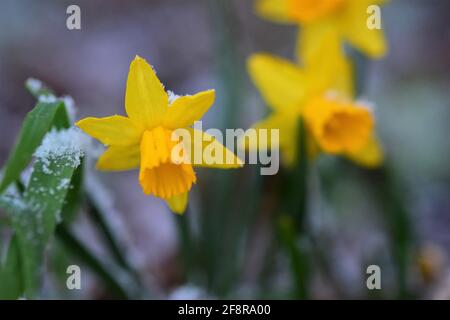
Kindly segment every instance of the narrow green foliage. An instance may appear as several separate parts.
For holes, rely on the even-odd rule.
[[[34,109],[28,113],[25,119],[20,132],[19,137],[14,148],[9,157],[4,169],[4,173],[3,178],[0,183],[0,193],[4,192],[10,184],[19,179],[21,173],[31,161],[33,153],[40,144],[44,136],[52,127],[61,128],[66,128],[70,126],[65,107],[63,102],[60,101],[52,103],[38,103]]]

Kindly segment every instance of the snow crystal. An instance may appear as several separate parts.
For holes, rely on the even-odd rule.
[[[169,102],[169,104],[171,104],[176,100],[179,98],[180,98],[180,96],[174,93],[175,92],[168,90],[170,91],[167,91]]]
[[[77,113],[77,109],[75,105],[74,99],[70,96],[68,95],[64,95],[66,96],[63,96],[59,99],[62,99],[64,103],[70,120],[73,121],[74,121]]]
[[[51,170],[48,167],[51,160],[60,159],[66,160],[67,164],[75,168],[79,166],[81,157],[84,155],[83,147],[86,139],[84,134],[77,128],[73,127],[66,130],[59,130],[53,129],[46,134],[41,145],[34,154],[38,161],[41,161],[43,165],[43,171],[47,174],[52,174]]]
[[[57,188],[57,190],[68,189],[70,183],[70,179],[66,178],[63,179],[62,178]]]
[[[58,100],[54,95],[50,94],[46,94],[44,95],[40,95],[38,99],[40,103],[54,103],[58,101]]]
[[[41,81],[37,79],[33,78],[30,78],[26,80],[26,85],[32,92],[36,92],[40,91],[43,85]]]

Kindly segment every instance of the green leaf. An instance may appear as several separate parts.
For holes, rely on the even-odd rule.
[[[83,186],[84,166],[82,160],[81,163],[75,171],[72,177],[69,189],[66,196],[62,210],[61,210],[64,223],[68,223],[72,222],[80,208],[82,202],[83,196]]]
[[[14,148],[9,157],[4,170],[4,174],[0,184],[0,193],[4,192],[9,185],[20,177],[21,173],[30,162],[33,154],[36,149],[40,144],[45,134],[54,126],[58,128],[66,128],[70,126],[66,110],[63,102],[59,101],[53,103],[45,103],[39,102],[33,110],[28,113],[23,123],[19,137]]]
[[[45,251],[48,242],[53,234],[69,189],[73,174],[81,161],[81,153],[67,155],[57,146],[50,146],[50,148],[55,147],[55,151],[47,150],[46,157],[37,157],[29,183],[22,196],[18,195],[6,194],[0,197],[0,206],[9,213],[20,253],[21,271],[24,290],[23,294],[29,298],[35,297],[40,285],[40,281]]]
[[[27,297],[34,297],[40,285],[40,277],[46,246],[54,232],[56,224],[61,218],[61,210],[69,188],[71,179],[76,167],[63,156],[54,158],[38,159],[33,168],[33,173],[30,178],[30,182],[24,194],[23,199],[25,208],[21,210],[16,210],[12,216],[13,227],[16,233],[21,251],[21,256],[24,267],[25,293]]]
[[[0,299],[16,299],[20,297],[23,291],[23,286],[21,274],[20,255],[17,238],[15,236],[11,239],[5,261],[0,261]]]

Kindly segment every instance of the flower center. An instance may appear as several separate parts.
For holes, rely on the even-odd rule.
[[[288,7],[289,13],[292,18],[299,20],[299,22],[308,23],[323,17],[333,12],[335,12],[348,0],[288,0]]]
[[[368,141],[373,130],[374,124],[373,116],[367,108],[363,106],[328,98],[318,98],[313,100],[306,105],[303,114],[308,125],[310,131],[321,148],[326,152],[335,154],[345,152],[353,153],[362,149]]]
[[[179,142],[172,140],[172,131],[161,127],[157,127],[150,130],[145,131],[142,137],[140,148],[141,154],[139,181],[145,194],[151,194],[164,199],[168,199],[174,196],[179,195],[188,191],[196,181],[196,176],[191,164],[183,163],[174,163],[171,158],[172,150]]]

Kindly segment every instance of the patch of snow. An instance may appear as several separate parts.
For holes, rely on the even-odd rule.
[[[37,92],[41,90],[43,85],[41,81],[37,79],[33,78],[28,78],[26,82],[26,86],[33,92]]]
[[[59,98],[64,102],[69,118],[72,122],[74,121],[77,113],[77,110],[74,99],[69,95],[65,95]]]
[[[71,179],[65,178],[63,180],[62,178],[58,186],[57,185],[57,189],[58,191],[64,189],[68,189],[70,184]]]
[[[47,94],[43,95],[40,95],[38,99],[39,102],[44,103],[54,103],[58,101],[58,98],[56,97],[52,94]]]
[[[42,162],[44,173],[49,174],[53,174],[49,168],[50,162],[57,159],[65,159],[68,165],[75,168],[80,165],[81,158],[84,154],[84,146],[86,139],[84,134],[77,128],[73,127],[66,130],[59,130],[53,129],[47,133],[43,140],[41,145],[34,154],[37,160]]]

